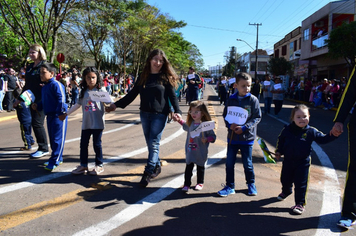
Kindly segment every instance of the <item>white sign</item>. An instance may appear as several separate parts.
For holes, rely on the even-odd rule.
[[[97,102],[112,103],[112,100],[108,92],[104,92],[102,91],[98,92],[94,91],[89,91],[89,96],[91,100]]]
[[[222,84],[226,84],[226,80],[222,80],[221,82]]]
[[[264,85],[267,86],[268,86],[272,83],[269,81],[264,81]]]
[[[227,114],[225,118],[225,119],[229,124],[233,124],[234,123],[238,125],[243,125],[245,124],[248,117],[248,111],[245,109],[241,107],[233,106],[228,106],[227,109]]]
[[[236,78],[231,78],[229,81],[229,85],[230,85],[236,82]]]
[[[205,121],[207,122],[203,122],[190,133],[191,138],[193,138],[199,136],[201,132],[212,130],[215,128],[215,121]]]
[[[188,74],[188,79],[194,79],[195,78],[195,74]]]
[[[275,84],[274,87],[275,90],[282,89],[282,88],[281,84]]]

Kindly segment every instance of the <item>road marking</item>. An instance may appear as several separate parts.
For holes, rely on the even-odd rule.
[[[135,203],[130,205],[109,219],[101,222],[97,224],[78,232],[73,235],[77,236],[92,235],[94,236],[105,235],[110,232],[110,231],[119,227],[125,223],[135,218],[150,208],[158,203],[171,194],[175,191],[181,186],[184,179],[184,174],[182,174],[167,183],[160,188],[156,191]],[[216,163],[226,156],[226,147],[225,149],[214,155],[208,158],[208,163],[206,168],[209,168]]]
[[[0,188],[0,195],[6,193],[17,190],[21,189],[45,182],[71,174],[72,168],[70,169],[66,169],[59,172],[54,172],[48,175],[43,176],[32,179],[18,183],[6,186]],[[109,163],[117,161],[124,159],[143,153],[147,151],[147,147],[142,148],[125,154],[114,157],[109,156],[104,158],[105,159],[105,163]],[[183,133],[184,131],[181,127],[180,129],[171,135],[161,141],[161,145],[163,145],[175,139]],[[135,124],[136,123],[133,123],[117,129],[114,130],[118,131],[124,129],[124,127],[128,128],[129,127]],[[94,165],[92,162],[89,166],[90,169]],[[80,140],[80,138],[75,138],[77,139],[73,139],[70,141],[76,140]],[[111,131],[106,131],[109,132]]]
[[[99,192],[99,191],[95,189],[89,190],[83,187],[74,191],[65,194],[59,197],[55,198],[51,200],[41,202],[8,214],[0,216],[0,231],[9,229],[38,218],[60,210],[82,201],[87,198]],[[78,194],[81,193],[82,197]]]

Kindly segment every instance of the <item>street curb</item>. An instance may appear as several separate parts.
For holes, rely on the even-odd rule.
[[[298,103],[300,103],[310,106],[310,103],[308,102],[298,100],[287,98],[285,98],[285,100],[292,101]],[[338,111],[337,110],[338,108],[333,107],[328,110]],[[316,108],[321,108],[324,106],[322,105],[321,105]]]
[[[18,115],[14,115],[10,116],[2,117],[0,119],[0,122],[10,120],[18,117],[16,116]]]

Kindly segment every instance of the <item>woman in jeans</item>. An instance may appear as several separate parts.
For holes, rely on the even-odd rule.
[[[181,112],[175,92],[175,88],[177,85],[178,77],[173,69],[164,52],[159,49],[154,49],[149,55],[142,73],[136,81],[134,86],[126,96],[116,102],[106,109],[107,112],[114,111],[117,107],[124,108],[128,105],[140,94],[140,117],[145,138],[148,149],[148,159],[140,184],[142,187],[146,187],[152,178],[157,177],[161,170],[159,154],[159,149],[161,137],[166,124],[168,115],[170,113],[169,100],[174,109],[174,112],[181,116]]]

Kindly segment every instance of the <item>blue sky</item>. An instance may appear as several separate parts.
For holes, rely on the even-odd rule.
[[[205,67],[225,64],[224,54],[233,46],[237,47],[237,52],[242,54],[253,50],[244,42],[239,42],[235,39],[241,39],[247,42],[252,48],[256,48],[256,41],[257,27],[248,24],[262,24],[259,28],[258,48],[273,51],[274,44],[283,38],[288,33],[300,26],[302,21],[331,1],[325,0],[297,0],[293,1],[289,0],[252,0],[246,1],[234,0],[147,0],[145,1],[151,5],[155,6],[160,10],[162,14],[167,14],[178,21],[182,20],[187,23],[187,26],[179,30],[183,35],[186,40],[196,45],[203,56]]]

